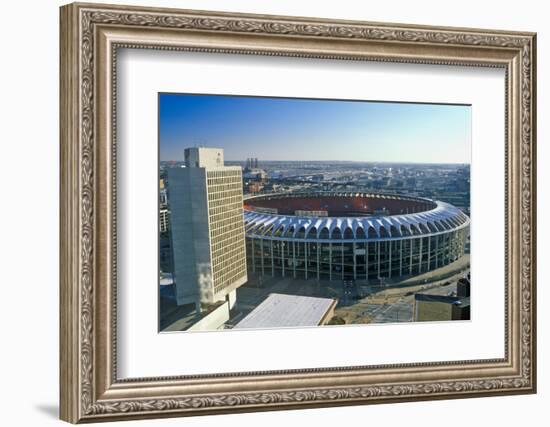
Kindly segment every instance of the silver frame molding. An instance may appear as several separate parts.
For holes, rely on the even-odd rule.
[[[298,408],[529,393],[536,392],[536,270],[535,69],[536,35],[532,33],[346,21],[90,4],[73,4],[61,7],[60,116],[61,161],[60,242],[60,418],[71,423]],[[116,66],[117,47],[141,49],[156,49],[370,61],[498,67],[506,70],[506,88],[502,88],[506,103],[505,225],[505,357],[501,359],[394,365],[345,367],[119,380],[116,373]]]

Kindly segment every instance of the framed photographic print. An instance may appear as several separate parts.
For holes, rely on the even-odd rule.
[[[527,33],[87,4],[73,4],[61,7],[61,418],[72,423],[95,421],[528,393],[536,391],[535,278],[536,185],[535,180],[535,34]]]
[[[471,105],[463,105],[167,93],[159,94],[160,197],[159,255],[160,331],[229,330],[422,321],[470,320],[470,295],[469,250]],[[192,146],[194,141],[215,141],[217,146]],[[251,151],[265,160],[247,156]],[[343,148],[337,141],[346,140]]]

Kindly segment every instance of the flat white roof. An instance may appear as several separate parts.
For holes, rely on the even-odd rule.
[[[245,329],[268,328],[291,327],[318,326],[331,308],[335,303],[335,299],[315,297],[290,295],[271,293],[264,301],[237,324],[233,329]]]
[[[170,273],[162,273],[160,276],[160,285],[163,286],[173,285],[174,283],[173,279],[173,275]]]

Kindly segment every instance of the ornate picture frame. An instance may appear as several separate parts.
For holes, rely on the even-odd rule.
[[[536,392],[536,124],[536,35],[531,33],[314,19],[76,3],[61,7],[60,120],[61,149],[60,256],[60,418],[71,423],[298,408],[529,393]],[[117,246],[116,223],[116,61],[118,48],[174,50],[221,53],[426,64],[462,65],[504,68],[506,75],[505,102],[506,106],[505,225],[505,358],[499,359],[370,366],[348,366],[262,372],[224,373],[191,376],[125,379],[117,379],[116,290]]]

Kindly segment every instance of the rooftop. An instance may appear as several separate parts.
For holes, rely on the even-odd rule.
[[[400,238],[406,236],[426,235],[445,232],[468,226],[470,220],[461,210],[447,203],[414,197],[395,195],[356,193],[291,193],[265,196],[248,197],[244,202],[244,217],[247,236],[267,236],[301,238],[335,239],[339,240]],[[403,208],[396,210],[400,202],[405,206],[405,213],[399,213]],[[343,216],[330,216],[337,213]],[[309,211],[312,215],[303,215]]]
[[[335,299],[272,293],[265,300],[234,327],[234,329],[245,329],[317,326],[323,323],[331,309],[337,304]]]

